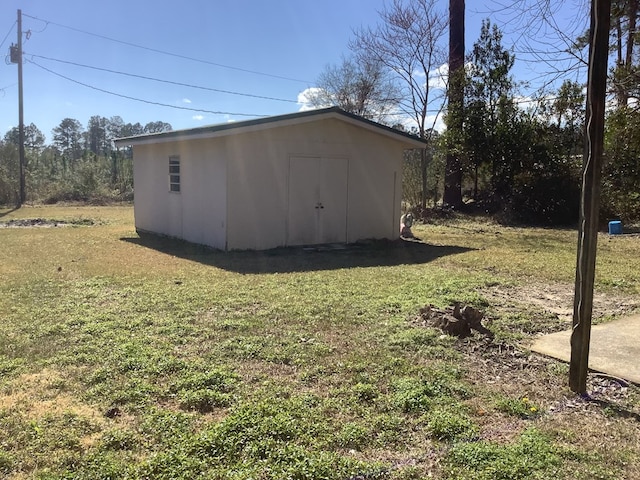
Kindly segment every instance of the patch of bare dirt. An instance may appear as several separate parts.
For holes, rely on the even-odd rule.
[[[19,409],[30,418],[36,419],[51,415],[59,415],[67,412],[71,412],[80,416],[95,419],[100,418],[99,412],[89,406],[78,401],[75,397],[68,393],[60,386],[65,384],[64,378],[60,372],[52,369],[45,369],[40,372],[21,375],[9,384],[0,395],[0,409],[12,410]]]
[[[502,443],[509,443],[526,429],[533,425],[543,426],[555,430],[564,423],[566,417],[574,418],[576,423],[566,425],[570,430],[581,432],[586,424],[600,424],[604,418],[621,431],[637,431],[640,420],[640,388],[625,381],[595,373],[589,373],[586,395],[577,395],[568,389],[568,366],[564,363],[553,359],[530,353],[518,346],[497,343],[490,339],[475,336],[456,341],[457,349],[462,352],[466,371],[465,380],[476,386],[478,394],[471,399],[469,404],[479,426],[481,439]],[[516,401],[525,398],[538,408],[538,413],[524,419],[505,414],[495,407],[498,398],[507,398]],[[575,424],[581,427],[574,430]]]
[[[472,399],[470,406],[481,429],[481,439],[507,443],[533,423],[549,424],[551,418],[577,415],[585,422],[592,422],[591,417],[613,416],[621,420],[630,419],[640,422],[640,388],[615,378],[593,373],[589,375],[586,395],[577,395],[568,389],[568,367],[565,363],[528,352],[525,340],[521,345],[475,333],[456,340],[455,347],[462,353],[466,380],[477,387],[480,394]],[[526,340],[532,336],[570,328],[573,309],[573,286],[554,284],[520,287],[494,286],[479,292],[490,303],[489,313],[484,318],[490,328],[500,321],[503,329],[510,330],[509,322],[513,319],[522,324],[513,326],[513,330],[524,334]],[[594,297],[594,320],[608,316],[618,316],[632,313],[640,310],[640,301],[632,297],[596,293]],[[495,402],[499,398],[519,399],[528,398],[541,412],[526,419],[515,418],[496,409]],[[428,328],[442,328],[442,321],[424,321],[423,308],[413,320],[413,323]],[[439,312],[446,316],[453,313],[448,311]],[[429,319],[432,312],[426,312]]]
[[[534,307],[545,312],[557,316],[558,320],[570,322],[573,314],[574,290],[574,285],[562,284],[534,284],[519,286],[507,286],[499,285],[485,288],[479,293],[486,298],[491,306],[499,311],[521,310],[525,307]],[[607,316],[618,316],[632,313],[640,309],[640,299],[618,295],[594,292],[593,307],[593,318],[597,319]]]
[[[0,227],[9,228],[17,228],[40,227],[57,227],[68,226],[69,224],[63,222],[51,220],[40,218],[36,218],[32,219],[13,219],[6,222],[0,222]]]
[[[4,222],[0,222],[0,228],[40,228],[63,227],[74,225],[75,226],[90,226],[96,223],[90,219],[77,219],[69,221],[64,221],[52,219],[38,218],[29,218],[27,219],[14,219]]]

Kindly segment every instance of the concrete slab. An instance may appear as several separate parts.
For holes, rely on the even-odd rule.
[[[640,384],[640,315],[635,315],[607,323],[592,326],[589,359],[589,369],[614,376]],[[543,336],[534,341],[531,350],[569,363],[571,350],[570,343],[571,331],[564,331]]]

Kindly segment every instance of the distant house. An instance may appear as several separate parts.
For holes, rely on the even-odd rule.
[[[402,193],[402,162],[404,149],[424,148],[424,142],[418,138],[335,108],[329,108],[239,122],[118,139],[117,146],[133,145],[135,199],[134,203],[135,225],[138,232],[150,232],[174,237],[224,250],[241,249],[267,249],[282,246],[345,243],[371,238],[398,238]]]

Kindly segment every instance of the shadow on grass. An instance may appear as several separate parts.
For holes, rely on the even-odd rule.
[[[626,419],[632,419],[636,421],[636,422],[640,421],[640,414],[636,412],[608,400],[597,399],[593,398],[586,396],[588,397],[582,397],[587,401],[597,405],[601,407],[608,415],[612,417],[616,417]]]
[[[360,267],[395,266],[400,265],[424,264],[445,256],[467,252],[471,248],[456,246],[437,246],[419,242],[398,240],[392,241],[384,240],[358,244],[326,246],[319,246],[311,248],[295,247],[285,247],[262,251],[238,251],[224,252],[184,241],[150,234],[142,234],[138,237],[125,237],[121,240],[189,260],[244,274],[301,272]]]
[[[1,218],[14,212],[20,209],[18,208],[20,207],[15,207],[3,212],[1,210],[0,213],[0,218]]]

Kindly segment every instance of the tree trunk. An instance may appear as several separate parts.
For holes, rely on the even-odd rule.
[[[636,31],[636,21],[638,14],[638,0],[629,0],[628,11],[628,20],[629,22],[627,36],[627,40],[625,56],[625,64],[627,68],[631,67],[633,59],[633,51],[635,43]]]
[[[478,189],[478,176],[479,164],[478,159],[474,159],[474,188],[473,199],[477,201]]]
[[[422,182],[421,201],[421,208],[424,209],[426,208],[427,194],[427,166],[426,149],[421,149],[421,178]]]
[[[118,176],[118,149],[115,150],[117,151],[112,151],[111,154],[112,163],[111,174],[111,182],[112,188],[115,188],[117,184]]]
[[[622,14],[616,17],[616,49],[617,53],[616,68],[624,77],[624,72],[626,68],[623,58],[622,25],[621,18],[622,18]],[[626,92],[626,88],[623,84],[625,80],[614,81],[614,87],[616,94],[616,99],[619,107],[626,106],[628,102]]]
[[[464,23],[465,5],[464,0],[449,0],[449,81],[447,127],[449,134],[448,148],[445,171],[443,203],[454,208],[462,205],[462,163],[460,157],[460,149],[455,147],[459,145],[463,132],[464,69],[464,60],[465,50],[464,37],[465,27]]]

